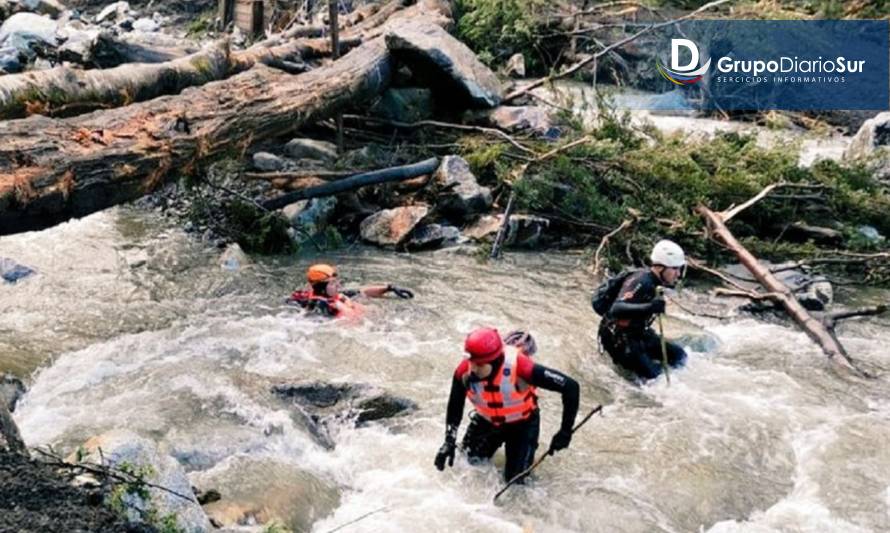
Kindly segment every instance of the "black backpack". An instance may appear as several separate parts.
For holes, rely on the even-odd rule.
[[[619,294],[619,292],[625,281],[634,271],[624,271],[602,282],[597,289],[593,292],[591,299],[591,304],[595,312],[601,316],[605,316],[608,313]]]

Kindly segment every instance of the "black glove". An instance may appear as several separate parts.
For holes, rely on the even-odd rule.
[[[446,458],[448,461],[448,466],[453,466],[455,454],[456,445],[454,441],[447,439],[442,445],[437,453],[435,460],[435,466],[439,471],[443,471],[446,463]]]
[[[504,343],[513,346],[515,346],[522,349],[527,355],[532,356],[536,354],[537,350],[536,342],[530,333],[520,330],[515,330],[506,335],[504,339]]]
[[[571,442],[572,434],[571,430],[560,429],[552,438],[548,452],[551,456],[557,451],[568,448]]]
[[[656,298],[650,302],[650,311],[654,314],[661,314],[665,312],[666,306],[665,300],[662,298]]]
[[[387,292],[392,292],[396,294],[399,298],[406,299],[413,299],[414,295],[413,292],[407,289],[399,287],[392,285],[387,285]]]

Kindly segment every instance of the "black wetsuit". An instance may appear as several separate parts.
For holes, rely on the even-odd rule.
[[[461,445],[471,463],[490,459],[501,445],[505,445],[506,461],[504,476],[505,480],[509,480],[528,468],[533,462],[538,443],[540,428],[540,417],[537,408],[530,417],[522,421],[495,426],[476,412],[471,413],[470,422]],[[579,386],[576,381],[560,372],[534,363],[529,375],[518,374],[522,379],[532,386],[561,393],[563,406],[561,428],[570,432],[577,414],[579,402]],[[467,396],[467,389],[462,378],[455,373],[452,383],[447,409],[446,424],[449,431],[456,435],[457,429],[461,421]],[[490,381],[498,372],[503,359],[496,361],[489,377],[483,381]],[[467,379],[477,380],[474,374],[470,372]]]
[[[649,327],[654,319],[652,303],[657,297],[657,287],[661,285],[657,276],[649,270],[643,270],[630,275],[624,282],[617,298],[600,324],[599,337],[603,346],[617,365],[644,379],[656,378],[662,371],[662,360],[661,337]],[[668,363],[671,368],[680,366],[685,362],[686,353],[677,343],[667,342],[666,347]]]

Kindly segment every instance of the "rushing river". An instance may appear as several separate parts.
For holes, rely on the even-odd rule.
[[[406,255],[354,247],[323,255],[262,259],[238,273],[220,269],[218,254],[150,215],[121,207],[42,232],[0,238],[0,254],[36,268],[39,274],[14,285],[0,285],[0,370],[26,376],[31,388],[14,415],[29,445],[53,444],[67,451],[104,430],[125,427],[152,438],[185,466],[194,485],[218,488],[225,498],[259,499],[294,528],[324,532],[372,512],[343,531],[570,531],[857,532],[890,530],[890,391],[888,387],[890,323],[871,318],[842,326],[843,339],[854,355],[882,376],[870,382],[839,376],[803,334],[791,327],[740,317],[729,322],[693,317],[669,305],[668,335],[688,338],[691,351],[688,367],[640,389],[621,379],[597,351],[596,320],[589,306],[590,281],[582,255],[550,253],[509,254],[498,264],[483,264],[461,249]],[[607,407],[575,436],[570,449],[544,461],[533,482],[491,503],[501,477],[495,466],[472,467],[463,459],[441,474],[431,464],[443,437],[445,407],[451,374],[461,357],[462,339],[472,327],[484,324],[530,328],[538,341],[540,362],[573,375],[582,386],[581,415],[601,402]],[[272,385],[316,380],[373,384],[418,403],[419,410],[407,416],[358,428],[346,424],[334,429],[335,449],[318,446],[291,407],[269,393]],[[319,258],[338,263],[348,285],[391,281],[416,290],[415,300],[370,300],[365,318],[354,324],[318,321],[282,304],[288,292],[301,285],[306,265]],[[557,428],[561,404],[557,395],[541,391],[543,446]]]

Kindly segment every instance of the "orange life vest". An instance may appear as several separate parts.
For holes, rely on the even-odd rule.
[[[339,294],[334,297],[330,297],[315,294],[311,289],[297,291],[292,294],[290,301],[296,302],[302,307],[312,309],[316,307],[327,307],[333,311],[335,317],[357,317],[361,315],[364,307],[354,302],[346,296]]]
[[[510,346],[505,346],[505,360],[492,380],[466,381],[467,387],[467,397],[473,404],[477,413],[496,426],[506,423],[513,423],[528,419],[537,410],[537,400],[535,387],[528,385],[520,388],[516,362],[518,350]]]

